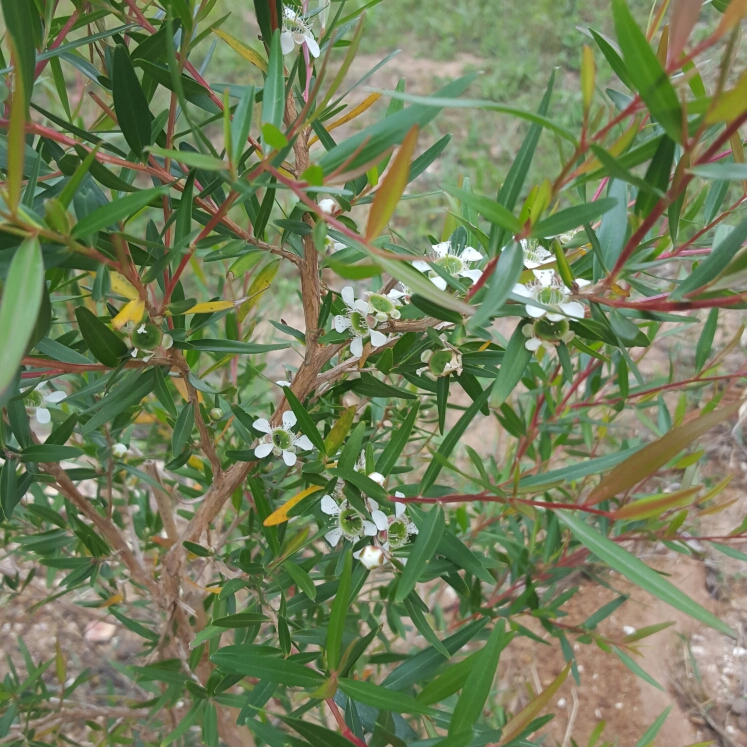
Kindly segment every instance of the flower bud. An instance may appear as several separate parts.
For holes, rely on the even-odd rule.
[[[209,411],[209,415],[210,419],[214,422],[218,422],[222,419],[224,415],[224,411],[218,407],[214,407]]]
[[[125,457],[128,453],[128,446],[122,443],[117,442],[113,445],[111,449],[112,456],[117,459],[121,459]]]
[[[372,472],[367,475],[368,478],[383,487],[386,481],[386,479],[384,475],[378,472]]]
[[[362,549],[358,555],[358,558],[365,568],[372,570],[383,565],[385,560],[383,551],[379,548],[375,546],[367,546]]]

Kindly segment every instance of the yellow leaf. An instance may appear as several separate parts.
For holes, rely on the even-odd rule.
[[[160,422],[153,414],[142,412],[136,417],[135,422],[139,424],[151,424]]]
[[[703,435],[716,425],[737,412],[743,402],[737,401],[718,410],[712,411],[680,426],[674,428],[662,437],[648,444],[616,467],[603,478],[587,499],[584,505],[594,505],[606,499],[625,492],[662,467],[693,441]]]
[[[711,110],[706,114],[706,123],[713,124],[723,121],[730,121],[741,115],[747,108],[747,71],[745,71],[739,79],[732,90],[724,93],[714,99]]]
[[[139,296],[137,289],[122,275],[114,271],[110,271],[110,287],[113,292],[121,296],[130,300],[138,300]]]
[[[415,149],[420,128],[415,124],[405,137],[386,174],[382,180],[376,192],[370,211],[365,236],[368,242],[380,235],[385,229],[392,215],[407,184],[410,170],[410,165]]]
[[[124,306],[112,321],[112,326],[116,329],[120,329],[129,322],[136,324],[142,320],[145,312],[145,303],[141,300],[131,300]]]
[[[549,703],[553,696],[564,682],[572,666],[572,662],[569,662],[563,670],[553,682],[532,700],[515,716],[507,723],[503,729],[501,744],[506,744],[514,739],[526,729],[529,725]]]
[[[231,48],[242,56],[246,60],[261,70],[266,73],[268,68],[267,63],[259,53],[234,37],[222,30],[218,29],[213,29],[213,33],[226,42]]]
[[[300,492],[289,500],[264,520],[264,526],[276,526],[289,520],[288,512],[296,505],[310,495],[323,489],[319,486],[312,486]]]
[[[179,378],[175,378],[170,381],[175,387],[185,401],[185,402],[189,400],[189,397],[187,389],[183,379]],[[197,394],[198,402],[203,403],[203,398],[202,394],[198,389]]]
[[[249,288],[246,301],[240,306],[237,314],[239,322],[243,322],[246,317],[249,313],[259,302],[263,294],[270,288],[279,267],[280,259],[276,259],[265,265],[259,273],[254,278]]]
[[[100,603],[99,608],[106,608],[122,602],[124,598],[121,592],[110,597],[101,604]]]
[[[334,455],[339,448],[352,427],[357,409],[357,406],[349,406],[342,414],[333,426],[324,441],[326,453],[330,456]]]
[[[210,313],[234,308],[235,304],[231,301],[221,300],[219,301],[214,301],[197,304],[188,310],[184,313],[195,314]]]
[[[658,517],[667,510],[676,507],[689,504],[699,491],[698,487],[676,491],[669,494],[658,494],[644,498],[629,504],[616,511],[613,515],[615,519],[640,519]]]
[[[589,46],[584,45],[582,53],[581,76],[581,85],[584,110],[587,113],[591,105],[594,89],[596,72],[593,51]]]
[[[201,459],[195,455],[192,455],[188,460],[188,464],[195,469],[202,470],[203,466],[203,463]]]
[[[55,667],[58,680],[63,686],[66,681],[66,664],[58,638],[55,643]]]
[[[326,126],[327,133],[351,121],[370,108],[382,95],[378,93],[373,93],[366,98],[363,102],[343,116]],[[309,147],[318,141],[318,137],[314,136],[309,140]]]

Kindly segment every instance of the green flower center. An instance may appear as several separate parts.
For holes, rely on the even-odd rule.
[[[565,319],[557,322],[552,322],[544,318],[537,320],[534,324],[534,335],[540,339],[550,341],[555,341],[563,338],[569,331],[569,324]]]
[[[362,532],[363,526],[363,520],[360,514],[353,509],[349,508],[341,511],[339,515],[339,524],[344,533],[349,536],[357,536]]]
[[[451,362],[453,354],[450,350],[440,350],[434,352],[430,357],[428,362],[429,368],[433,375],[439,377],[443,375],[446,368]]]
[[[366,316],[360,312],[356,311],[352,311],[350,315],[351,328],[356,335],[363,336],[367,335],[369,331]]]
[[[542,287],[536,292],[535,297],[537,301],[547,306],[556,306],[564,301],[565,295],[562,290],[553,286],[548,287]]]
[[[31,392],[24,398],[29,407],[40,407],[43,403],[43,395],[35,390]]]
[[[434,263],[443,269],[452,276],[456,276],[464,270],[465,265],[461,258],[453,255],[448,255],[439,259]]]
[[[281,429],[275,429],[271,436],[273,446],[282,450],[283,451],[289,450],[293,444],[293,439],[291,435],[288,431]]]
[[[154,324],[149,323],[138,326],[133,332],[131,336],[133,347],[146,350],[153,350],[159,346],[163,337],[161,330]]]
[[[380,294],[371,294],[368,300],[374,311],[389,314],[395,309],[394,303],[388,298]]]
[[[390,546],[394,548],[402,546],[406,543],[408,536],[407,527],[405,523],[402,519],[396,519],[389,525],[387,536]]]

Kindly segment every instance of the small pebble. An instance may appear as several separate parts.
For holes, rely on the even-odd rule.
[[[617,702],[614,707],[618,710],[622,710],[624,706],[625,705],[621,702]]]
[[[597,708],[594,713],[596,719],[600,720],[602,719],[602,714],[601,709]]]
[[[636,632],[636,628],[632,626],[626,625],[624,626],[623,627],[623,631],[626,636],[632,635]]]
[[[732,651],[733,656],[737,657],[741,657],[747,655],[747,649],[746,649],[742,647],[734,647]]]
[[[557,705],[558,708],[565,708],[567,704],[566,698],[562,698],[558,700]]]

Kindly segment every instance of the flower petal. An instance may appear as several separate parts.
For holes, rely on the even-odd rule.
[[[291,467],[295,465],[297,460],[296,454],[292,452],[288,451],[283,451],[282,454],[283,460],[287,466]]]
[[[430,269],[429,263],[422,261],[416,261],[411,264],[414,268],[423,273],[427,273]]]
[[[51,420],[51,415],[48,409],[42,407],[36,409],[35,417],[38,423],[43,424],[48,424]]]
[[[332,547],[336,546],[343,535],[343,532],[341,528],[337,527],[324,535],[325,539]]]
[[[481,278],[483,273],[482,270],[476,269],[464,269],[459,274],[460,277],[468,277],[474,284]]]
[[[374,523],[378,531],[382,531],[387,529],[389,524],[387,516],[383,512],[379,510],[371,511],[371,516]]]
[[[44,397],[44,402],[57,403],[63,400],[67,397],[66,393],[62,391],[54,391]]]
[[[261,459],[268,456],[272,452],[273,448],[272,443],[261,443],[255,448],[254,453],[256,458]]]
[[[370,332],[370,338],[372,347],[377,348],[382,346],[387,343],[387,336],[380,332],[376,330],[372,329]]]
[[[482,254],[477,250],[471,247],[465,247],[460,256],[463,261],[469,262],[473,262],[482,260],[483,258]]]
[[[350,350],[351,354],[355,357],[361,357],[363,350],[363,342],[362,338],[357,336],[353,340],[350,346]]]
[[[295,44],[292,33],[288,31],[282,31],[280,38],[281,49],[283,54],[287,55],[292,53],[295,47]]]
[[[329,495],[324,495],[321,501],[320,505],[321,509],[325,514],[333,516],[340,514],[340,508],[336,501]]]
[[[529,316],[535,318],[541,318],[547,313],[545,309],[530,305],[526,305],[526,311]]]
[[[341,315],[336,315],[334,318],[334,326],[335,330],[339,333],[343,333],[350,328],[351,324],[350,320],[348,317]]]
[[[367,315],[371,312],[371,308],[368,302],[363,299],[356,299],[354,305],[355,310],[356,310],[362,314]]]
[[[578,278],[574,280],[574,281],[579,288],[585,287],[591,285],[591,281],[582,278]]]
[[[289,410],[283,413],[282,420],[283,428],[287,430],[292,428],[296,425],[297,421],[296,415],[291,411]]]
[[[451,253],[451,241],[446,241],[432,246],[432,251],[440,258],[444,257]]]
[[[440,276],[431,278],[431,280],[434,285],[441,290],[446,290],[447,284],[446,280]]]
[[[254,429],[264,433],[269,434],[273,431],[268,420],[264,418],[261,418],[254,421],[253,426]]]
[[[315,58],[319,57],[320,53],[320,49],[318,44],[311,34],[305,34],[304,37],[306,41],[310,54]]]
[[[530,338],[525,341],[525,348],[530,351],[534,352],[541,346],[541,341],[537,338]]]
[[[525,285],[521,284],[515,284],[512,290],[512,293],[523,297],[532,298],[533,296],[531,292]]]
[[[363,535],[371,537],[378,535],[378,530],[376,526],[371,522],[367,520],[362,521]]]
[[[406,512],[406,508],[405,504],[399,502],[395,502],[394,507],[395,505],[395,518],[399,518]],[[395,497],[405,497],[400,493],[395,493]]]
[[[354,309],[355,299],[354,291],[351,286],[347,286],[342,289],[341,294],[342,298],[344,302],[350,309]]]
[[[294,440],[294,446],[306,451],[312,450],[314,447],[312,443],[306,435],[302,435]]]
[[[543,287],[548,287],[552,285],[555,275],[555,270],[540,270],[536,269],[532,272]]]
[[[579,301],[572,301],[570,302],[559,304],[559,308],[568,316],[574,318],[583,319],[585,315],[585,308]]]

